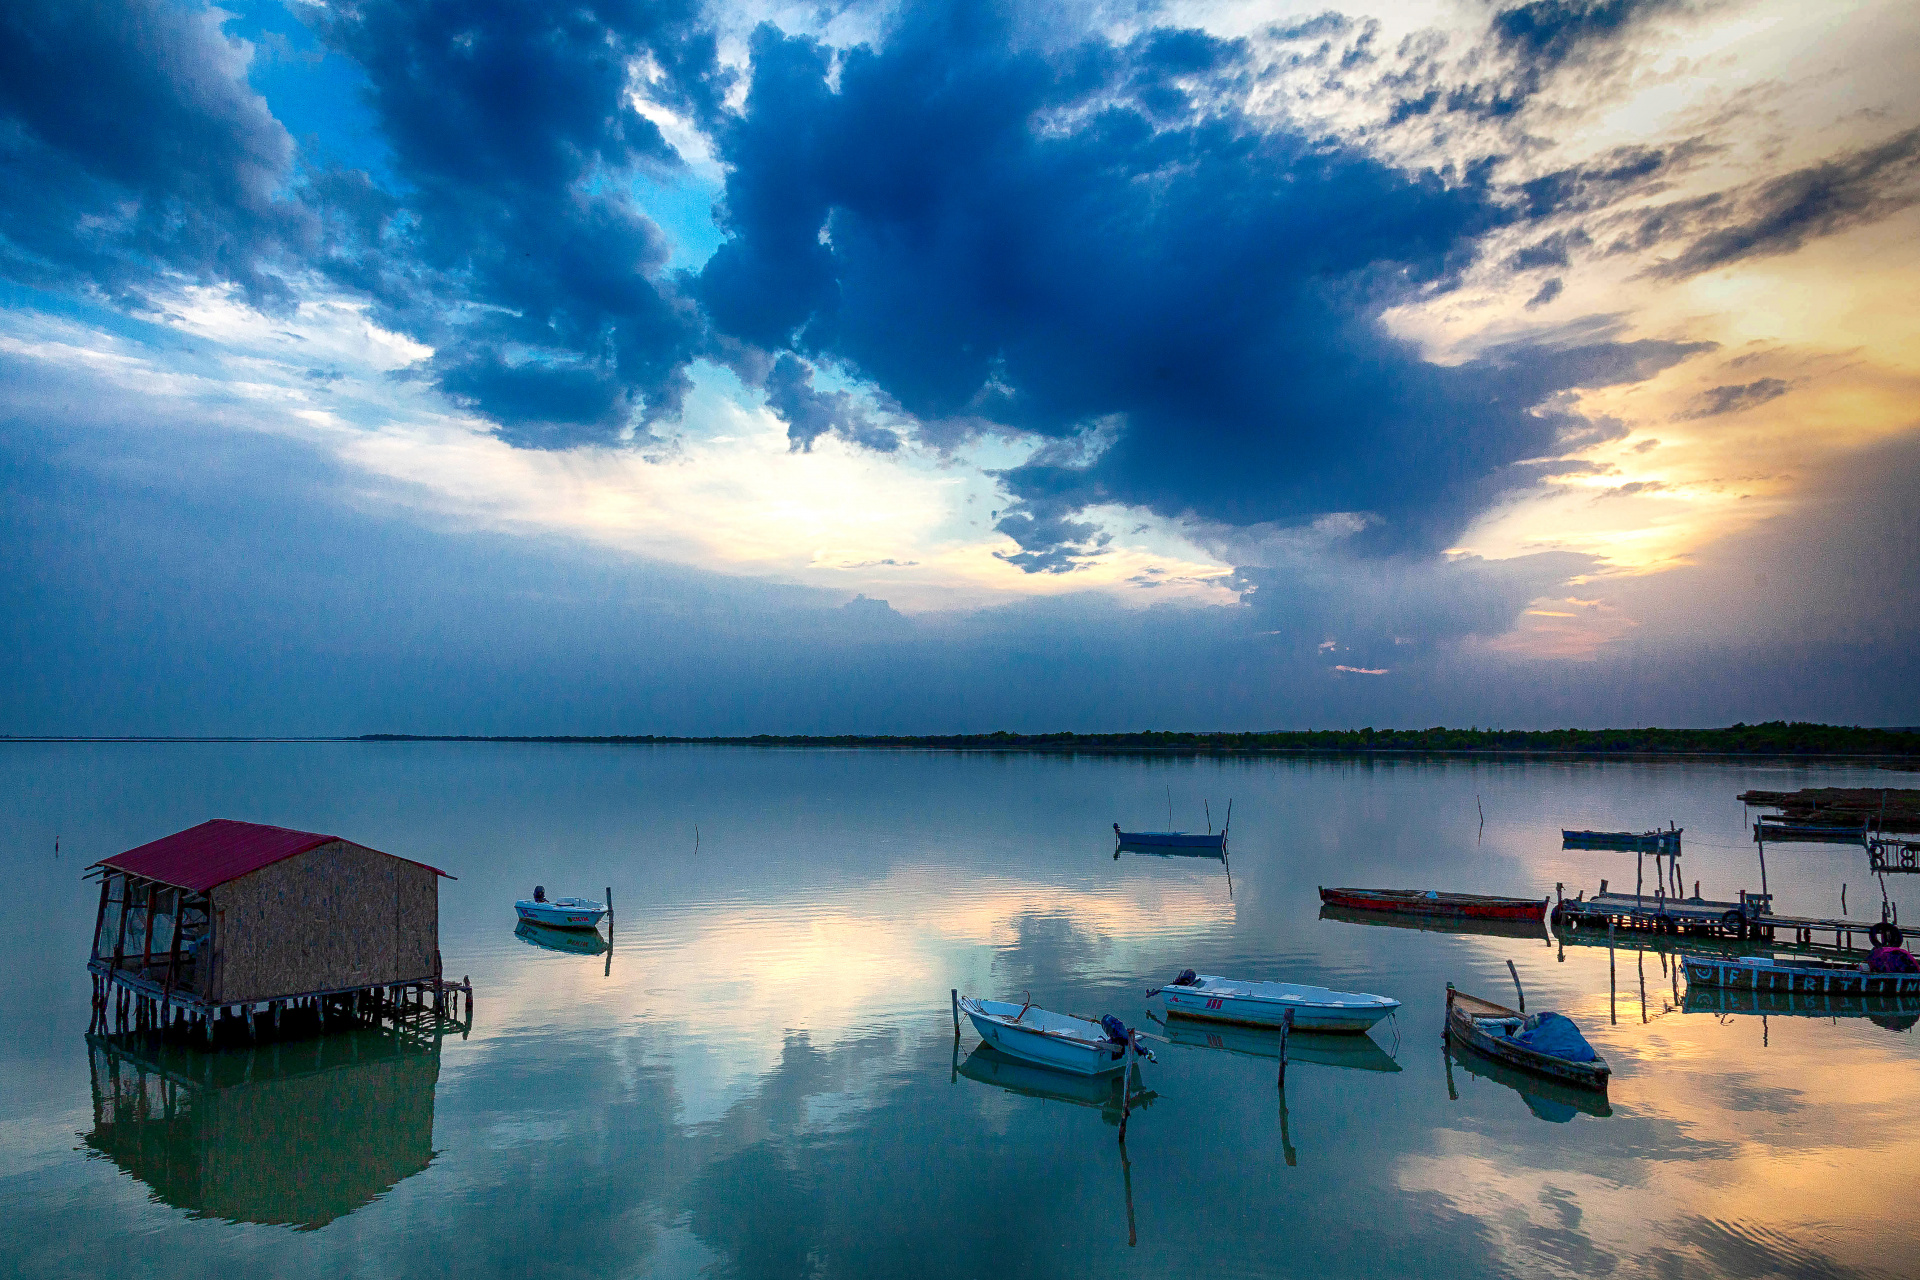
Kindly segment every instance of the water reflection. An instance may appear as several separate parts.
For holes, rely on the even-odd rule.
[[[1610,1117],[1613,1113],[1606,1093],[1577,1088],[1530,1072],[1522,1071],[1476,1051],[1470,1046],[1449,1041],[1444,1047],[1449,1100],[1457,1101],[1460,1097],[1454,1075],[1456,1066],[1469,1075],[1498,1083],[1518,1093],[1530,1112],[1539,1119],[1553,1123],[1568,1123],[1580,1114],[1598,1117]]]
[[[1369,911],[1327,904],[1320,908],[1319,919],[1353,924],[1433,933],[1464,934],[1542,941],[1551,941],[1543,919],[1538,921],[1495,920],[1395,914],[1390,912]]]
[[[1830,995],[1815,993],[1738,990],[1689,984],[1684,995],[1683,1008],[1688,1013],[1774,1015],[1822,1018],[1864,1018],[1891,1031],[1905,1032],[1920,1024],[1920,995]]]
[[[523,919],[515,930],[515,936],[532,946],[560,953],[584,955],[600,955],[609,949],[610,943],[598,930],[562,929]]]
[[[1345,1035],[1295,1031],[1287,1040],[1287,1061],[1339,1068],[1392,1073],[1402,1069],[1398,1061],[1368,1035]],[[1282,1035],[1276,1030],[1211,1023],[1175,1016],[1160,1021],[1166,1040],[1177,1046],[1217,1050],[1229,1053],[1278,1061]]]
[[[388,1031],[361,1029],[302,1041],[280,1042],[246,1051],[209,1051],[173,1043],[156,1043],[141,1035],[88,1035],[94,1127],[82,1137],[86,1147],[148,1186],[155,1199],[199,1217],[316,1229],[355,1211],[431,1163],[435,1090],[441,1065],[438,1045],[413,1043]]]
[[[1131,1064],[1124,1074],[1127,1083],[1123,1095],[1121,1072],[1096,1077],[1078,1076],[1027,1063],[981,1042],[956,1069],[957,1075],[1019,1095],[1099,1109],[1106,1124],[1118,1127],[1125,1111],[1150,1106],[1159,1094],[1145,1087],[1138,1063]]]

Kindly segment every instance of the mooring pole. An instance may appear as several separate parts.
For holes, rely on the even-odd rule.
[[[1615,940],[1615,927],[1613,919],[1609,916],[1608,927],[1609,973],[1610,981],[1610,1023],[1617,1025],[1617,994]]]
[[[1519,1012],[1525,1014],[1525,1008],[1524,993],[1517,975],[1517,970],[1512,960],[1508,959],[1506,963],[1516,989],[1516,993],[1519,1001]],[[1286,1013],[1291,1014],[1292,1010],[1288,1009]]]
[[[954,1037],[957,1044],[960,1038],[960,1019],[957,1000],[957,989],[950,989],[950,997]]]
[[[1290,1007],[1284,1011],[1281,1023],[1281,1028],[1277,1088],[1284,1090],[1290,1036],[1294,1021],[1294,1010]]]

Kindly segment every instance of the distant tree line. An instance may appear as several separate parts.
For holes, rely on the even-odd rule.
[[[697,744],[811,747],[936,748],[963,750],[990,750],[1203,753],[1332,753],[1463,752],[1561,753],[1601,755],[1920,756],[1920,728],[1877,728],[1776,721],[1705,729],[1504,730],[1471,728],[1309,730],[1303,731],[1074,733],[1022,734],[1006,732],[942,735],[789,735],[711,736],[636,735],[460,736],[385,734],[362,735],[364,741],[451,741],[610,744]]]

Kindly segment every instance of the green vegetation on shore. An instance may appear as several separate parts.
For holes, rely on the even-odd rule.
[[[1920,730],[1869,728],[1779,721],[1708,729],[1565,729],[1532,731],[1447,728],[1221,732],[1173,732],[1013,734],[1004,731],[988,734],[922,735],[587,736],[583,735],[504,736],[363,734],[363,741],[459,741],[612,744],[694,744],[816,747],[931,748],[962,750],[1082,751],[1196,753],[1266,753],[1313,752],[1357,754],[1411,752],[1550,753],[1617,755],[1887,756],[1920,758]]]

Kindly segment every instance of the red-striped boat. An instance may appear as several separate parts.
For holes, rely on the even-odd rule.
[[[1425,891],[1321,887],[1319,892],[1324,903],[1351,909],[1422,915],[1497,920],[1539,921],[1544,919],[1549,899],[1530,899]]]

